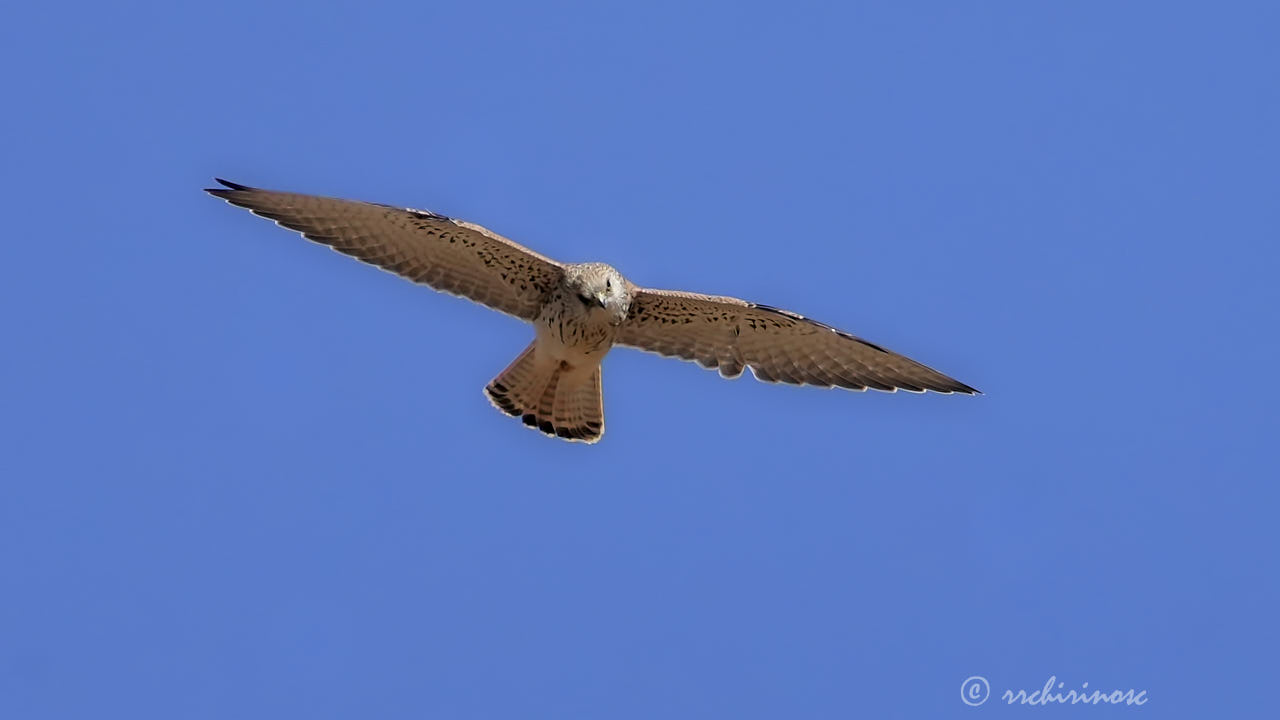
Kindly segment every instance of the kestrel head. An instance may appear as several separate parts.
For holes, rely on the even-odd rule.
[[[584,312],[608,312],[618,323],[624,319],[631,302],[631,285],[614,267],[601,263],[581,263],[567,265],[565,269],[564,283],[566,288],[570,293],[570,298],[580,301],[584,307]]]

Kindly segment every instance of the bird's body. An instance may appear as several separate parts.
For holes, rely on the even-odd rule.
[[[485,387],[486,394],[494,405],[508,414],[520,416],[525,423],[548,434],[572,440],[594,441],[603,434],[603,413],[601,379],[601,360],[613,346],[620,327],[626,319],[631,300],[629,284],[615,269],[601,263],[565,264],[562,279],[548,295],[534,323],[535,339],[515,363]]]
[[[559,358],[572,361],[593,359],[598,362],[614,343],[618,330],[626,319],[631,300],[628,282],[613,268],[602,263],[566,264],[563,279],[548,297],[534,324],[539,345]]]
[[[972,388],[920,364],[851,335],[793,313],[732,298],[641,288],[604,263],[562,264],[535,253],[477,225],[428,212],[339,199],[262,190],[219,180],[225,186],[208,192],[363,261],[443,291],[458,294],[530,322],[536,331],[534,341],[484,389],[497,408],[550,435],[593,443],[604,433],[600,360],[617,344],[693,361],[733,378],[749,367],[759,380],[859,389],[977,393]]]

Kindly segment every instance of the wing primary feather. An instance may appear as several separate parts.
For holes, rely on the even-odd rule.
[[[255,189],[252,187],[236,183],[220,178],[214,177],[215,181],[233,190],[247,191]]]

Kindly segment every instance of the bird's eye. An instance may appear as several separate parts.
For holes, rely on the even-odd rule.
[[[606,290],[611,290],[611,281],[610,279],[606,279]]]

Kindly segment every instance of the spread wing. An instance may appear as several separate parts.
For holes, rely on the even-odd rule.
[[[729,297],[636,288],[628,316],[617,335],[617,343],[660,354],[695,361],[707,368],[718,368],[724,377],[737,377],[748,366],[759,380],[862,390],[869,388],[887,391],[903,390],[974,394],[978,391],[917,362],[839,330],[790,312]]]
[[[227,188],[205,189],[209,193],[298,232],[309,239],[376,266],[438,290],[462,296],[509,314],[528,320],[536,319],[545,295],[558,283],[563,271],[561,264],[531,251],[480,226],[429,212],[349,200],[256,189],[218,179]]]

